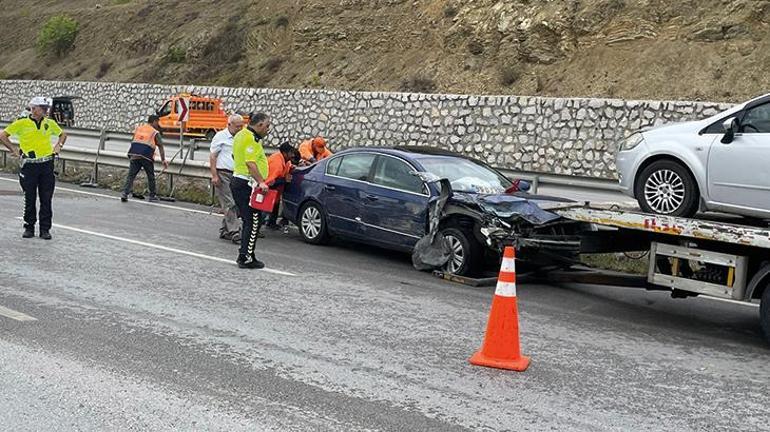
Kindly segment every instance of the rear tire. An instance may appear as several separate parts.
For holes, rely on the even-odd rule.
[[[667,160],[659,160],[649,165],[640,173],[635,185],[635,195],[640,207],[644,212],[679,217],[692,217],[698,210],[700,197],[696,181],[686,168],[678,162]]]
[[[483,258],[483,251],[481,247],[470,232],[454,227],[449,227],[441,230],[440,234],[448,241],[451,252],[449,262],[445,265],[444,270],[449,273],[461,276],[472,276],[479,272],[479,261]]]
[[[760,309],[759,316],[760,314],[760,325],[766,340],[770,343],[770,284],[765,288],[765,289],[761,298]]]
[[[298,223],[300,234],[305,242],[318,245],[327,243],[329,237],[323,209],[317,202],[308,202],[301,207],[299,214]]]

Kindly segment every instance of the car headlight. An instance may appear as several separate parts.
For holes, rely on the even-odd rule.
[[[626,138],[622,143],[620,147],[620,151],[629,151],[633,149],[637,146],[644,141],[644,139],[641,133],[634,133]]]

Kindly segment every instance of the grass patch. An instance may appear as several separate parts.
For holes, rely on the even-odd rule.
[[[77,21],[65,15],[57,15],[52,17],[43,25],[38,34],[36,45],[39,55],[53,55],[57,57],[61,57],[73,48],[79,29],[79,25]]]
[[[174,176],[173,180],[175,185],[174,194],[176,200],[212,206],[215,202],[211,196],[210,182],[205,179],[178,176]],[[65,168],[61,169],[61,162],[57,162],[56,168],[59,172],[57,180],[61,186],[71,188],[79,188],[81,183],[89,181],[92,174],[93,164],[66,161]],[[122,191],[128,170],[123,168],[100,165],[99,169],[98,184],[100,188],[108,189],[114,191]],[[160,172],[156,171],[157,194],[161,196],[168,196],[171,192],[168,180],[168,174],[159,177]],[[1,172],[17,174],[20,169],[15,158],[7,157],[6,167],[0,167]],[[146,195],[147,184],[145,175],[141,172],[134,183],[133,190]]]
[[[634,259],[628,256],[636,257],[641,254],[635,253],[627,255],[620,253],[610,253],[608,254],[585,254],[581,256],[581,262],[586,265],[594,268],[621,272],[642,275],[647,275],[649,259],[646,253],[641,259]]]

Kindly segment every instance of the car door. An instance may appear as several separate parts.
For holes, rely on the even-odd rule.
[[[364,235],[361,224],[362,212],[362,204],[371,171],[374,165],[376,155],[371,153],[351,153],[337,156],[327,162],[321,199],[325,209],[330,230],[333,232],[353,237],[360,237]]]
[[[709,152],[707,175],[710,201],[725,205],[770,211],[770,170],[767,165],[770,160],[770,102],[747,110],[740,120],[740,128],[733,141],[725,144],[716,139]]]
[[[404,160],[394,156],[381,154],[377,156],[370,183],[363,198],[363,223],[367,238],[400,249],[410,250],[425,233],[427,224],[429,195],[428,189],[421,179],[413,175],[414,167]]]

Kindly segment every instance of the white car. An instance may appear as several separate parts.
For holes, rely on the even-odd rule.
[[[635,198],[644,212],[675,216],[690,217],[699,211],[716,211],[761,218],[770,218],[770,94],[751,100],[711,117],[697,121],[671,124],[634,133],[623,141],[616,158],[620,186],[625,194]]]

